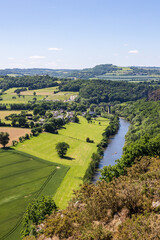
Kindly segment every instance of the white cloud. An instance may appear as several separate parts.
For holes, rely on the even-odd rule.
[[[43,56],[31,56],[28,58],[33,59],[43,59],[47,57]]]
[[[131,50],[127,52],[130,54],[138,54],[140,52],[137,50]]]
[[[61,51],[63,49],[61,48],[48,48],[49,51]]]

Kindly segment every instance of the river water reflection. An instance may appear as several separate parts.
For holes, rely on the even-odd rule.
[[[104,150],[104,155],[102,160],[100,161],[99,165],[99,169],[102,169],[104,166],[113,165],[115,164],[115,160],[121,158],[123,152],[123,148],[125,141],[125,136],[128,131],[130,124],[129,122],[121,118],[120,119],[120,126],[118,131],[117,134],[110,138],[110,141],[105,151]],[[94,174],[93,180],[92,182],[94,183],[99,179],[100,175],[101,175],[99,171],[96,171],[95,176]]]

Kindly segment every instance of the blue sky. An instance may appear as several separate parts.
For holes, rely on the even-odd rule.
[[[122,66],[160,66],[160,13],[159,15],[160,4],[160,0],[78,0],[0,0],[0,68],[31,68],[38,67],[58,69],[59,68],[79,68],[92,67],[98,64],[105,64],[110,63]]]

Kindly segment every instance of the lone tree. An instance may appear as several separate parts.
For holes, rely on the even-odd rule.
[[[8,145],[8,143],[10,139],[9,138],[9,134],[6,132],[0,132],[0,144],[3,145],[4,149],[7,143]]]
[[[63,142],[60,142],[56,144],[56,150],[58,154],[61,158],[65,156],[69,147],[70,147],[67,143]]]

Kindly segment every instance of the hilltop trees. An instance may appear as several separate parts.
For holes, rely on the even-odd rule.
[[[4,149],[5,147],[8,143],[10,139],[9,138],[9,134],[6,132],[0,132],[0,144],[3,145]]]

